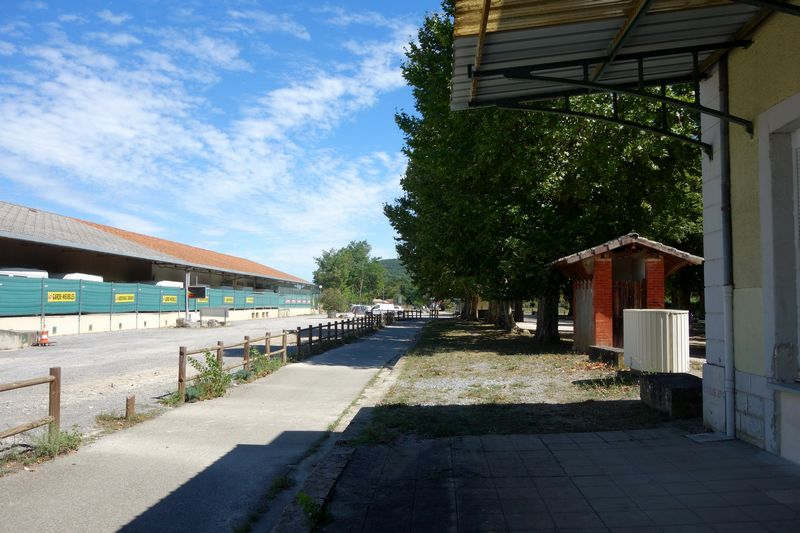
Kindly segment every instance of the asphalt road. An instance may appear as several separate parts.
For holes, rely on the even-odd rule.
[[[61,421],[64,429],[76,425],[81,433],[90,433],[96,429],[95,418],[99,413],[123,413],[126,395],[136,395],[137,409],[146,410],[158,406],[157,397],[177,389],[178,347],[197,348],[214,345],[220,340],[227,344],[241,341],[246,334],[252,337],[263,336],[267,330],[274,333],[329,321],[320,315],[265,319],[236,322],[227,327],[209,328],[178,328],[120,331],[55,337],[56,344],[48,347],[30,347],[18,350],[0,351],[0,383],[47,375],[50,367],[60,366],[62,370]],[[12,427],[47,415],[47,385],[37,386],[0,393],[0,429]],[[241,357],[241,351],[232,350],[226,354],[226,365]],[[14,442],[13,438],[3,442],[3,447]],[[28,439],[33,435],[29,433],[16,439]]]

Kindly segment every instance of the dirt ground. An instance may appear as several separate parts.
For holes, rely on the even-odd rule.
[[[455,321],[438,321],[427,326],[417,347],[399,362],[399,377],[380,405],[374,409],[374,418],[365,433],[366,440],[381,442],[400,434],[412,434],[431,437],[493,433],[497,434],[619,430],[658,426],[667,422],[665,416],[640,402],[638,382],[629,373],[617,371],[603,364],[589,361],[587,355],[570,352],[567,343],[540,347],[528,333],[507,333],[487,325]]]
[[[233,323],[229,326],[216,328],[180,328],[120,331],[56,337],[54,346],[0,351],[0,383],[47,375],[50,367],[60,366],[62,370],[61,422],[64,429],[76,425],[80,432],[90,433],[96,430],[95,416],[105,413],[119,413],[124,411],[126,395],[136,395],[137,410],[145,411],[159,407],[157,397],[176,389],[178,346],[186,346],[190,349],[213,345],[220,339],[227,344],[241,341],[246,334],[252,337],[263,336],[267,330],[274,333],[329,321],[319,315],[274,319],[251,320]],[[45,416],[47,412],[47,386],[39,385],[0,394],[0,428],[6,428]],[[226,351],[226,365],[241,357],[241,349]],[[11,437],[2,443],[3,449],[15,441]],[[30,432],[21,439],[30,439],[36,432]]]

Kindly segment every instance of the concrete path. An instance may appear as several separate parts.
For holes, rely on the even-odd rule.
[[[268,377],[232,390],[227,397],[183,406],[133,428],[104,437],[76,453],[39,466],[32,472],[21,472],[0,478],[0,531],[94,531],[229,531],[265,494],[272,479],[320,438],[382,366],[411,347],[424,321],[400,322],[358,342],[329,351],[305,362],[289,365]]]

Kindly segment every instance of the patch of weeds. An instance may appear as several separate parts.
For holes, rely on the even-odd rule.
[[[223,396],[226,392],[231,383],[232,379],[231,375],[226,372],[214,354],[207,350],[204,354],[204,362],[191,357],[189,359],[189,363],[197,370],[198,374],[195,378],[195,384],[199,393],[199,399],[204,400]]]
[[[74,426],[71,431],[60,431],[52,435],[48,432],[35,439],[32,445],[23,445],[23,450],[6,455],[0,459],[0,476],[9,473],[30,465],[38,464],[64,454],[77,450],[83,441],[83,437]]]
[[[75,426],[71,431],[60,431],[52,435],[48,432],[34,441],[32,452],[36,459],[42,460],[51,459],[62,454],[77,450],[82,442],[82,436],[77,430]]]
[[[143,413],[136,413],[133,417],[129,419],[124,416],[118,416],[108,413],[101,413],[95,417],[96,423],[106,432],[111,432],[127,428],[148,420],[159,414],[159,410],[153,410]]]
[[[253,379],[259,378],[270,374],[280,368],[283,364],[280,358],[271,358],[254,347],[251,350],[250,371],[253,375]]]
[[[331,518],[327,511],[304,491],[299,491],[295,498],[296,502],[303,512],[308,522],[310,531],[313,531],[325,524],[329,522]]]
[[[159,403],[168,407],[174,407],[180,404],[180,400],[177,390],[158,399]],[[194,385],[189,385],[186,389],[185,402],[194,402],[202,399],[200,389]]]
[[[232,379],[240,383],[245,383],[251,381],[253,378],[253,372],[244,369],[240,369],[232,374]]]
[[[267,493],[267,498],[271,500],[275,499],[281,492],[292,487],[295,483],[294,479],[289,476],[284,474],[285,475],[278,476],[273,479],[270,485],[269,489]]]

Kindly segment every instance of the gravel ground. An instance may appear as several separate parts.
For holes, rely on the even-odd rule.
[[[228,344],[241,341],[246,334],[252,337],[263,336],[267,330],[274,333],[329,321],[320,315],[243,321],[219,328],[181,328],[121,331],[54,337],[55,345],[47,347],[30,347],[18,350],[0,351],[0,383],[21,380],[49,374],[49,367],[61,366],[62,372],[61,419],[63,429],[75,425],[83,434],[96,432],[95,416],[102,413],[120,413],[124,411],[125,396],[136,394],[137,410],[144,411],[158,407],[157,397],[177,389],[177,349],[183,345],[191,349],[214,345],[219,339]],[[0,393],[0,428],[8,428],[46,415],[48,386],[38,386]],[[226,351],[226,365],[241,358],[241,348]],[[0,443],[0,450],[17,441],[11,438]],[[29,439],[37,432],[30,432],[16,439]]]

